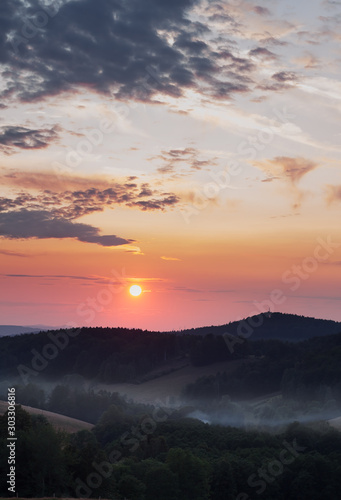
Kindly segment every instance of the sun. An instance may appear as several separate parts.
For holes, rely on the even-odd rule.
[[[142,293],[142,289],[141,287],[137,285],[134,285],[130,287],[129,291],[132,296],[138,296]]]

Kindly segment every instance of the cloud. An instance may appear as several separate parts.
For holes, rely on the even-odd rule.
[[[326,196],[326,200],[329,205],[333,203],[341,202],[341,185],[327,185],[326,187],[325,185]]]
[[[276,157],[271,160],[259,161],[253,162],[254,166],[255,166],[266,172],[270,177],[275,176],[289,180],[293,184],[298,183],[301,179],[304,176],[311,171],[318,167],[318,163],[308,159],[297,157],[299,158],[285,157]]]
[[[83,90],[95,92],[119,100],[133,100],[141,102],[167,102],[168,98],[178,99],[194,93],[199,94],[209,100],[229,101],[239,94],[246,94],[253,90],[257,75],[261,70],[258,61],[275,62],[279,57],[267,47],[287,44],[282,38],[296,31],[296,26],[286,21],[270,19],[271,13],[267,7],[243,1],[234,6],[229,2],[203,2],[199,0],[131,0],[124,2],[110,0],[54,0],[48,9],[43,7],[42,0],[2,0],[2,19],[0,41],[2,48],[0,60],[4,68],[1,96],[4,103],[7,99],[30,102],[65,93],[74,94]],[[255,48],[246,55],[243,40],[255,40],[263,45]],[[276,86],[268,87],[269,91],[277,91]]]
[[[234,293],[237,291],[234,289],[206,289],[194,288],[190,288],[186,286],[176,286],[168,288],[171,290],[175,290],[180,292],[199,293],[203,293],[210,294],[208,293],[217,294],[221,294],[219,293],[225,294],[229,293]]]
[[[42,129],[29,129],[25,127],[17,126],[0,126],[0,150],[6,154],[14,154],[17,149],[43,149],[49,146],[50,144],[58,139],[59,126],[55,126],[49,129],[48,128]]]
[[[11,277],[18,278],[16,277],[25,278],[38,278],[55,279],[59,278],[68,279],[97,281],[99,279],[96,277],[79,276],[71,275],[44,275],[22,274],[3,274],[0,276],[7,277]]]
[[[0,197],[0,211],[23,209],[32,210],[48,210],[56,217],[61,217],[67,219],[75,219],[96,212],[100,212],[107,208],[112,208],[123,205],[132,208],[136,208],[143,211],[152,210],[164,211],[177,205],[181,201],[176,194],[156,189],[146,182],[139,183],[136,176],[115,181],[105,177],[99,178],[83,178],[64,176],[55,176],[48,174],[34,172],[30,173],[15,172],[8,175],[0,176],[0,180],[6,185],[41,190],[36,195],[24,190],[11,198]],[[67,187],[76,188],[71,190]]]
[[[297,75],[293,72],[281,71],[282,72],[278,72],[272,75],[272,78],[279,82],[296,82],[298,79]]]
[[[153,282],[166,282],[169,280],[164,278],[145,277],[129,277],[125,279],[127,280],[126,281],[130,283],[130,282],[134,283]]]
[[[186,89],[194,89],[204,94],[229,98],[236,92],[247,91],[247,86],[226,81],[223,67],[218,65],[213,46],[204,40],[202,35],[211,33],[207,25],[190,19],[188,12],[198,4],[200,0],[158,0],[119,2],[112,0],[77,0],[55,2],[44,14],[44,6],[37,0],[2,0],[1,62],[6,65],[6,71],[3,75],[5,86],[1,96],[15,98],[25,102],[83,89],[88,89],[103,94],[114,95],[119,99],[132,99],[145,102],[152,101],[159,94],[166,96],[181,97]],[[258,8],[258,14],[265,11]]]
[[[254,166],[261,169],[269,177],[261,182],[270,182],[277,179],[286,181],[286,188],[290,196],[295,199],[292,203],[293,215],[298,215],[297,211],[301,206],[304,199],[308,193],[299,188],[298,184],[301,179],[310,172],[319,166],[319,164],[309,159],[299,157],[295,158],[289,157],[276,157],[270,160],[258,161],[253,162]]]
[[[277,55],[265,47],[258,47],[256,48],[251,50],[249,53],[250,56],[267,60],[277,60]]]
[[[158,173],[165,174],[170,174],[177,173],[173,178],[186,175],[195,171],[206,170],[215,165],[216,165],[216,157],[209,159],[201,159],[199,151],[196,148],[189,147],[185,148],[162,150],[160,154],[148,159],[153,160],[160,161],[164,164],[156,169]]]
[[[89,179],[65,176],[58,177],[50,174],[26,173],[16,172],[1,177],[7,185],[19,187],[28,186],[30,191],[24,190],[9,197],[0,197],[0,236],[8,238],[74,238],[82,242],[95,243],[104,246],[119,246],[134,242],[135,240],[122,238],[115,235],[101,235],[98,228],[89,225],[73,222],[81,217],[110,208],[121,206],[138,209],[144,211],[156,210],[161,211],[175,207],[180,201],[179,197],[173,193],[155,189],[147,182],[139,183],[136,177],[129,177],[115,182],[106,177]],[[60,188],[55,191],[39,188],[49,185],[49,180],[54,188]],[[63,189],[64,179],[66,186],[79,187],[75,190]],[[137,246],[131,249],[136,254],[143,255]],[[89,187],[93,183],[98,187]]]
[[[341,1],[339,0],[323,0],[322,4],[328,9],[332,9],[339,8],[341,5]]]
[[[21,252],[6,250],[1,250],[0,248],[0,254],[3,255],[17,257],[21,257],[25,258],[33,256],[32,254],[28,254]]]
[[[267,16],[271,14],[268,8],[267,8],[260,6],[256,5],[258,6],[254,6],[252,10],[257,14],[263,16]]]
[[[181,261],[181,259],[174,257],[161,256],[160,258],[163,260],[170,261]]]
[[[8,171],[0,176],[0,181],[2,185],[12,187],[17,187],[26,189],[60,191],[86,189],[91,185],[100,189],[104,189],[108,187],[110,183],[110,178],[92,176],[90,177],[83,177],[76,175],[59,174],[41,171],[20,171],[16,170]]]
[[[171,194],[166,193],[165,197],[159,200],[153,199],[149,200],[133,201],[126,204],[130,207],[135,207],[139,208],[144,211],[151,210],[165,210],[166,207],[171,207],[177,204],[179,200],[178,196]]]
[[[76,239],[82,242],[93,243],[107,247],[124,245],[135,240],[121,238],[115,235],[99,235],[99,229],[87,224],[75,223],[63,218],[54,217],[50,212],[38,210],[35,211],[23,209],[18,211],[0,213],[0,236],[11,239],[26,239],[35,238],[40,239],[59,238],[57,239],[71,238]]]
[[[306,69],[314,69],[318,67],[321,63],[321,61],[313,54],[309,52],[305,52],[302,56],[295,58],[294,60],[297,64],[301,65]]]

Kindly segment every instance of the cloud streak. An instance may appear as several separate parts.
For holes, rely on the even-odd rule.
[[[94,243],[106,247],[110,247],[124,245],[132,242],[135,240],[121,238],[115,235],[100,235],[99,229],[87,224],[75,223],[60,217],[55,217],[46,211],[35,211],[23,209],[19,211],[0,213],[0,236],[11,239],[28,239],[32,238],[41,239],[59,238],[57,239],[72,238],[81,242]]]
[[[44,25],[36,14],[42,11],[42,5],[36,0],[2,0],[2,32],[0,42],[2,46],[1,62],[5,65],[3,97],[29,102],[64,93],[74,93],[85,89],[122,100],[131,99],[144,102],[159,102],[160,97],[181,98],[188,90],[196,92],[209,99],[230,100],[236,95],[250,92],[253,88],[253,75],[257,74],[259,61],[277,62],[279,57],[265,46],[257,46],[244,57],[228,37],[217,37],[220,27],[231,34],[243,37],[244,26],[236,18],[235,8],[227,3],[213,2],[203,7],[199,0],[158,0],[119,2],[111,0],[75,0],[58,2],[54,13]],[[251,13],[252,21],[259,20],[260,27],[271,14],[266,7],[242,3],[246,10]],[[276,41],[272,33],[265,29],[260,39]],[[195,9],[202,9],[202,18],[194,20],[191,15]],[[288,25],[287,30],[294,29]]]
[[[318,163],[311,160],[299,157],[297,158],[280,156],[282,157],[276,157],[270,160],[253,162],[254,165],[267,173],[271,177],[275,179],[279,177],[288,180],[291,184],[296,184],[307,174],[319,166]]]
[[[0,197],[0,212],[21,209],[50,211],[53,216],[72,220],[96,212],[100,212],[107,208],[114,208],[122,205],[130,208],[134,208],[144,211],[164,211],[172,208],[180,203],[179,197],[174,193],[156,189],[147,182],[139,182],[137,178],[133,176],[117,181],[106,178],[92,178],[84,179],[80,177],[56,176],[48,174],[14,172],[0,177],[5,185],[27,188],[15,196],[9,197]],[[28,192],[34,188],[38,193]],[[69,187],[75,189],[64,189]]]
[[[39,22],[35,15],[42,9],[37,0],[18,0],[14,6],[12,0],[3,0],[4,19],[2,28],[3,58],[11,69],[6,72],[6,87],[2,96],[15,96],[23,101],[54,95],[65,91],[72,92],[76,89],[85,88],[104,94],[112,93],[121,100],[129,98],[149,102],[158,93],[179,98],[187,88],[203,90],[202,83],[209,87],[208,93],[216,93],[215,87],[221,85],[217,79],[223,70],[214,61],[213,52],[207,43],[198,38],[198,31],[210,31],[207,27],[197,22],[190,22],[186,12],[199,2],[194,0],[158,1],[152,0],[142,3],[138,0],[132,0],[128,2],[117,2],[113,0],[98,0],[95,5],[93,0],[83,0],[64,2],[45,26],[35,27]],[[235,92],[243,91],[242,86],[231,85],[223,90],[226,97]],[[25,19],[29,19],[32,35],[25,40]],[[169,44],[168,33],[172,33],[174,42]],[[16,76],[26,74],[25,80]]]
[[[157,172],[163,174],[175,174],[174,178],[187,175],[196,171],[208,170],[217,164],[216,157],[209,159],[202,159],[198,150],[192,147],[188,147],[186,148],[180,148],[176,149],[162,150],[160,154],[150,158],[150,160],[160,162],[164,165],[157,167]]]
[[[0,129],[0,150],[8,155],[13,154],[21,149],[28,150],[44,149],[57,140],[58,136],[59,127],[57,126],[51,128],[35,129],[31,129],[20,126],[2,126]]]
[[[326,196],[326,200],[329,205],[334,203],[341,202],[341,185],[327,185],[326,187],[325,185]]]

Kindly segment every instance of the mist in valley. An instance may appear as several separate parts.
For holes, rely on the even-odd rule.
[[[202,398],[195,400],[183,396],[175,397],[164,393],[158,397],[151,399],[142,384],[138,385],[139,393],[138,399],[134,399],[129,393],[120,393],[115,390],[115,383],[112,390],[103,390],[96,381],[89,381],[78,375],[68,375],[57,381],[47,380],[40,377],[39,383],[20,384],[17,379],[0,381],[0,399],[6,401],[8,387],[16,387],[16,402],[29,408],[36,408],[78,419],[96,425],[100,420],[103,414],[112,406],[118,408],[121,414],[129,417],[150,414],[157,409],[166,409],[168,417],[173,420],[186,419],[194,419],[209,425],[230,426],[247,430],[257,430],[272,432],[282,432],[291,422],[298,422],[306,424],[316,424],[339,418],[341,414],[341,405],[334,399],[326,397],[322,400],[311,400],[307,397],[302,397],[302,400],[287,398],[280,393],[265,395],[259,397],[239,400],[226,395],[210,400]]]

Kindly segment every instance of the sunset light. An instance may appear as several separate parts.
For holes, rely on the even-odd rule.
[[[142,292],[142,291],[141,287],[137,285],[134,285],[130,287],[129,291],[131,295],[136,297],[140,295]]]
[[[7,482],[0,483],[0,498],[6,498],[183,500],[252,499],[340,499],[341,440],[341,366],[341,0],[0,0],[0,446],[0,467]]]
[[[254,0],[222,1],[117,1],[65,0],[56,1],[4,0],[4,20],[14,19],[2,27],[0,126],[0,313],[3,324],[62,326],[69,323],[84,326],[117,326],[165,331],[230,322],[263,309],[340,320],[341,241],[340,236],[341,180],[340,114],[341,110],[339,2],[328,0],[313,2],[292,0],[258,3]]]

